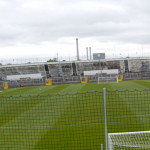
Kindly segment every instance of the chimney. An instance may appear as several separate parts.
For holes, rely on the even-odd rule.
[[[86,49],[87,57],[87,61],[88,59],[88,46]]]
[[[90,46],[89,48],[90,60],[92,59],[91,48]]]
[[[79,53],[78,42],[78,38],[76,38],[76,43],[77,55],[77,61],[79,61]]]

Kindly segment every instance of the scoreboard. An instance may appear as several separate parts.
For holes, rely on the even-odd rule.
[[[96,60],[105,59],[105,53],[93,53],[93,60]]]

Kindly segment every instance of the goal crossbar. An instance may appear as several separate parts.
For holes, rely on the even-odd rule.
[[[118,83],[118,76],[112,76],[108,77],[98,77],[98,84],[100,84],[100,82],[106,82],[117,81],[114,83]]]

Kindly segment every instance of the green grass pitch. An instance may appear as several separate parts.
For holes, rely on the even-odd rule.
[[[104,82],[99,84],[95,83],[79,84],[70,84],[46,86],[27,87],[19,88],[14,88],[0,91],[0,149],[5,150],[97,150],[101,148],[101,143],[105,146],[104,117],[103,88],[109,89],[107,97],[107,107],[108,133],[140,131],[150,131],[150,110],[149,112],[150,104],[150,80],[136,80],[134,81],[124,81],[119,83],[113,82]],[[118,92],[121,90],[126,90],[124,91]]]

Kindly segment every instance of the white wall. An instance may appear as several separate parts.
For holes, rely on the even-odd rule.
[[[37,79],[41,79],[42,78],[41,74],[24,74],[20,75],[7,75],[7,80],[20,80],[22,78],[26,78]]]
[[[96,70],[88,71],[84,71],[84,75],[94,75],[103,73],[110,74],[118,74],[119,73],[118,69],[109,69],[107,70]]]

